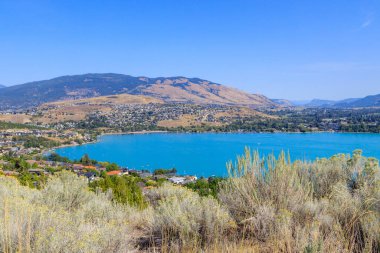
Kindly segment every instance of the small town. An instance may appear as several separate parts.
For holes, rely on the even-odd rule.
[[[209,125],[217,125],[230,124],[244,117],[255,115],[255,111],[245,108],[215,104],[204,104],[164,103],[132,104],[124,104],[98,103],[94,104],[87,102],[74,102],[61,105],[63,104],[51,104],[40,107],[38,109],[26,110],[19,113],[36,117],[35,119],[38,123],[38,116],[48,115],[52,122],[47,125],[57,129],[88,128],[96,128],[103,127],[117,129],[133,128],[138,127],[148,129],[154,127],[171,127],[206,124]],[[65,110],[65,108],[79,108],[88,106],[96,106],[99,110],[94,110],[88,113],[84,120],[71,120],[63,121],[59,119],[66,116],[73,116],[73,112]]]
[[[93,140],[91,136],[87,133],[82,134],[76,131],[60,131],[52,129],[37,129],[34,127],[26,125],[23,125],[23,127],[28,127],[32,129],[22,129],[12,128],[8,129],[0,130],[0,156],[6,154],[10,152],[14,155],[26,155],[41,154],[47,149],[63,145],[76,145],[87,142],[91,142]]]

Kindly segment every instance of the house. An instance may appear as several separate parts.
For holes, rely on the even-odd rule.
[[[92,170],[96,170],[96,167],[91,165],[87,165],[89,166],[83,166],[84,169]]]
[[[187,181],[192,182],[196,181],[197,179],[197,177],[195,176],[187,176],[186,179]]]
[[[85,178],[86,176],[89,182],[90,182],[94,181],[96,177],[96,173],[94,172],[88,172],[84,174]]]
[[[168,179],[170,182],[171,182],[175,184],[183,184],[185,182],[186,178],[184,177],[179,177],[175,176]]]
[[[120,170],[113,170],[115,171],[110,171],[106,173],[108,176],[117,176],[122,174],[122,171]]]

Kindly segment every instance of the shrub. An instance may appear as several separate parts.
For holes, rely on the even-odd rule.
[[[146,194],[154,210],[151,232],[152,240],[153,244],[176,251],[182,251],[191,249],[204,248],[217,242],[221,242],[228,229],[232,228],[234,224],[226,211],[219,205],[215,199],[208,197],[201,197],[192,191],[182,187],[168,184],[164,184],[163,186],[152,190]]]
[[[146,203],[141,190],[137,183],[141,180],[140,178],[128,175],[121,176],[110,176],[104,175],[104,178],[95,181],[90,184],[91,189],[95,191],[100,190],[104,192],[110,191],[112,195],[112,199],[117,202],[124,204],[126,204],[137,207],[142,209],[146,207]]]
[[[380,213],[379,205],[380,201],[380,194],[379,169],[377,160],[362,157],[360,151],[355,151],[352,157],[344,155],[338,155],[331,158],[318,160],[313,163],[297,161],[292,164],[283,152],[277,159],[272,155],[264,159],[259,157],[257,152],[252,153],[246,148],[245,156],[238,157],[237,164],[228,163],[230,178],[222,184],[219,198],[239,225],[239,238],[251,238],[266,251],[347,252],[378,252],[380,248],[380,231],[379,227]]]
[[[91,193],[82,179],[68,172],[64,172],[50,180],[44,190],[40,191],[21,186],[15,179],[0,177],[0,224],[0,247],[2,252],[108,252],[124,252],[133,250],[134,230],[132,226],[136,221],[129,222],[129,218],[134,211],[128,207],[115,205],[107,199],[107,195]]]

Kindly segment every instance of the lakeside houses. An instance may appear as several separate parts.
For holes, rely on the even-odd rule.
[[[30,168],[26,170],[29,174],[39,176],[48,176],[62,170],[66,170],[74,172],[79,176],[86,177],[89,183],[101,178],[102,173],[104,173],[108,176],[118,176],[131,175],[139,177],[146,182],[153,180],[154,181],[160,181],[164,180],[176,184],[183,185],[197,180],[197,177],[193,176],[181,176],[172,171],[174,169],[168,170],[159,169],[159,171],[165,171],[165,173],[156,174],[146,170],[140,170],[124,168],[120,167],[116,170],[107,171],[107,169],[99,164],[91,165],[86,165],[79,163],[62,162],[39,159],[40,160],[32,159],[24,160]],[[0,160],[0,173],[6,176],[12,176],[17,177],[21,175],[19,171],[7,169],[12,167],[9,161]]]
[[[20,155],[40,154],[47,150],[46,149],[64,144],[71,144],[75,145],[82,142],[87,142],[92,140],[90,135],[82,134],[77,133],[79,132],[66,130],[67,131],[60,131],[53,129],[7,129],[5,130],[0,130],[0,156],[7,154],[11,151],[15,155],[22,156]]]

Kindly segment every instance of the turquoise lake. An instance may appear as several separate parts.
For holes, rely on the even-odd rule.
[[[292,160],[299,159],[307,160],[331,156],[338,153],[351,153],[356,149],[362,149],[365,156],[380,158],[380,134],[336,133],[307,133],[303,134],[293,133],[210,133],[191,134],[183,133],[176,134],[170,133],[156,133],[148,134],[105,135],[100,137],[97,143],[88,144],[57,149],[56,152],[71,159],[79,159],[82,155],[87,153],[91,158],[100,161],[110,161],[129,168],[153,170],[157,168],[177,168],[179,174],[189,174],[199,176],[209,176],[214,175],[227,176],[226,161],[235,161],[236,155],[243,154],[245,145],[253,150],[258,150],[261,155],[273,153],[278,155],[281,150],[289,151]]]

